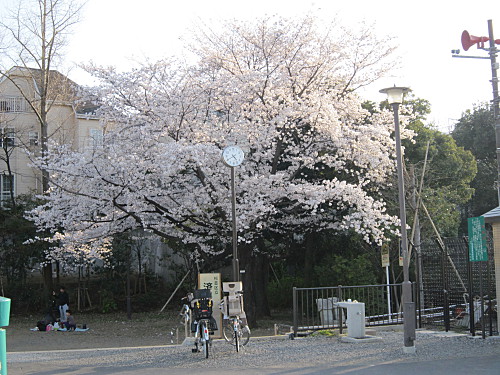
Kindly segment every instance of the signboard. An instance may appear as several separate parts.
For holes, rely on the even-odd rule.
[[[483,216],[478,217],[468,218],[469,256],[470,261],[474,262],[481,261],[487,261],[488,257],[486,239],[486,234],[484,218]]]
[[[221,277],[220,273],[199,273],[198,276],[198,289],[210,289],[212,293],[213,307],[213,311],[212,315],[216,321],[218,326],[218,330],[214,334],[213,338],[222,338],[222,332],[221,330],[222,326],[222,313],[219,307],[222,298]]]
[[[381,261],[382,267],[387,267],[390,265],[389,250],[389,245],[386,243],[382,245],[381,250]]]

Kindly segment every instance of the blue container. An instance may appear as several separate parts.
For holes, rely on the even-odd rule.
[[[11,300],[9,298],[1,297],[0,298],[0,327],[5,327],[9,325],[10,309],[11,304]]]
[[[6,332],[4,329],[0,328],[0,375],[7,375],[6,345]],[[4,327],[9,326],[10,308],[11,302],[10,298],[0,297],[0,327]]]
[[[7,368],[6,349],[6,332],[5,330],[0,328],[0,375],[7,375]]]

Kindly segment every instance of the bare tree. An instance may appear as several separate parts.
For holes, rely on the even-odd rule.
[[[35,114],[40,125],[40,145],[42,157],[46,155],[48,150],[48,113],[54,103],[58,100],[68,99],[70,95],[74,95],[75,85],[65,77],[52,69],[60,61],[72,27],[78,22],[83,3],[75,0],[38,0],[34,1],[20,0],[15,8],[10,11],[6,19],[0,22],[0,31],[3,36],[5,49],[4,53],[5,63],[21,70],[32,85],[24,86],[10,74],[12,70],[3,69],[0,73],[2,77],[10,80],[17,88]],[[47,191],[49,183],[48,171],[42,170],[42,186],[43,192]]]
[[[54,70],[60,62],[64,54],[64,48],[67,43],[72,28],[80,19],[80,15],[84,2],[77,0],[19,0],[14,8],[9,10],[5,19],[0,20],[0,38],[2,42],[1,55],[3,67],[0,71],[0,78],[8,80],[16,88],[36,117],[40,133],[39,146],[42,158],[48,154],[49,125],[48,114],[54,103],[64,100],[70,100],[76,93],[76,85],[63,75]],[[49,262],[44,268],[44,273],[45,286],[50,290],[52,286],[52,267]],[[42,168],[41,173],[41,186],[44,193],[49,189],[49,172]],[[12,151],[6,142],[5,154],[8,160]]]

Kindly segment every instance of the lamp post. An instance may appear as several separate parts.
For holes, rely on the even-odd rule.
[[[399,107],[403,100],[404,93],[408,92],[410,88],[393,86],[379,91],[387,95],[389,104],[392,106],[394,116],[396,151],[397,170],[398,180],[398,189],[401,229],[401,245],[403,260],[403,272],[402,297],[404,316],[404,347],[403,349],[405,353],[415,353],[415,348],[414,344],[415,336],[415,305],[412,301],[412,292],[411,283],[409,279],[409,255],[406,222],[405,191],[403,173],[403,168],[399,116]]]

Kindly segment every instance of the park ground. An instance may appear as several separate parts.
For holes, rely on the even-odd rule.
[[[9,325],[6,329],[7,335],[7,352],[46,351],[76,349],[109,348],[167,345],[181,343],[184,339],[184,327],[181,323],[181,318],[176,311],[161,312],[154,312],[132,313],[132,319],[128,320],[125,312],[104,314],[92,313],[75,313],[78,327],[84,324],[90,329],[85,332],[57,332],[51,331],[47,332],[31,331],[41,317],[34,315],[15,315],[11,316]],[[259,321],[259,327],[252,329],[252,337],[274,335],[274,324],[290,323],[284,318],[279,315],[275,318]]]

